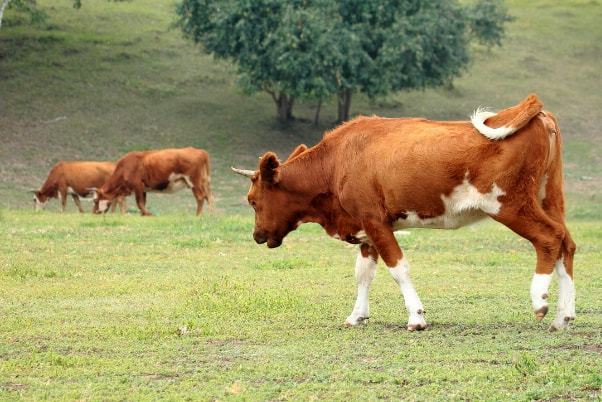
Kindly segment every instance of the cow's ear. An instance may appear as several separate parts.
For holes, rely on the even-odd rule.
[[[263,180],[269,183],[276,183],[277,179],[277,173],[276,169],[281,165],[276,155],[272,152],[266,152],[261,158],[259,168],[262,180]]]
[[[300,144],[295,148],[289,156],[288,155],[287,161],[292,159],[308,149],[308,147],[304,144]]]

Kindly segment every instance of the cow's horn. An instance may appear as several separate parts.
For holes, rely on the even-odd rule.
[[[35,193],[39,190],[33,189],[31,189],[26,191],[29,193]]]
[[[251,178],[255,176],[255,171],[249,170],[240,169],[232,167],[231,168],[233,172],[234,170],[234,172],[249,178]]]

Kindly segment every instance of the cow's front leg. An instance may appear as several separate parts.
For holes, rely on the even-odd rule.
[[[354,326],[369,318],[369,291],[371,283],[375,277],[378,254],[375,248],[367,244],[362,244],[356,260],[355,269],[355,275],[357,282],[357,296],[353,311],[347,318],[345,324],[350,326]]]
[[[424,316],[424,308],[411,282],[409,275],[409,265],[400,248],[390,227],[377,221],[366,221],[363,226],[366,233],[371,241],[375,246],[379,254],[381,255],[391,274],[400,287],[402,293],[404,298],[409,317],[407,327],[409,331],[421,330],[425,329],[427,325]]]
[[[427,325],[424,316],[424,309],[420,299],[410,280],[409,271],[409,265],[404,255],[400,260],[399,260],[395,267],[389,269],[389,271],[401,289],[409,316],[407,327],[409,331],[421,330],[425,329]]]
[[[74,193],[71,194],[74,202],[80,213],[84,213],[84,209],[83,209],[78,195]]]
[[[62,189],[61,188],[58,192],[58,196],[60,201],[61,207],[61,212],[65,212],[66,211],[67,195],[67,191]]]
[[[147,210],[145,206],[146,200],[146,192],[140,190],[136,190],[135,192],[135,196],[137,205],[140,210],[142,215],[145,216],[151,216],[152,214],[151,212]]]

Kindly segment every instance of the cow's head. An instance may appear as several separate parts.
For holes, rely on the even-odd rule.
[[[300,220],[303,216],[309,202],[306,195],[291,191],[281,179],[281,166],[276,154],[268,152],[261,157],[258,170],[254,171],[232,168],[234,172],[238,173],[251,179],[252,184],[247,196],[249,204],[255,211],[255,225],[253,235],[254,240],[259,244],[266,243],[269,248],[274,248],[280,246],[284,237],[293,230],[297,228]],[[294,157],[307,148],[303,145],[297,148],[289,158]]]
[[[88,191],[94,192],[94,199],[93,197],[94,202],[93,213],[97,214],[106,213],[109,209],[113,200],[113,198],[106,192],[102,190],[102,188],[98,189],[94,188],[89,188]]]
[[[33,193],[33,197],[34,211],[40,211],[44,209],[48,201],[49,197],[45,194],[43,193],[39,190],[32,190],[29,192]]]

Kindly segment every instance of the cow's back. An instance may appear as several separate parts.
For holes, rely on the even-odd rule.
[[[113,162],[95,161],[64,161],[61,169],[63,177],[62,179],[66,185],[81,194],[86,193],[88,188],[100,188],[112,174],[115,168],[115,164]]]
[[[154,174],[169,176],[170,173],[181,174],[189,174],[198,169],[204,168],[208,160],[208,154],[203,150],[191,147],[179,149],[167,149],[154,151],[150,151],[144,154],[142,161],[145,172],[155,172]]]
[[[334,187],[341,190],[340,198],[355,203],[375,203],[382,204],[393,213],[403,210],[424,210],[426,216],[441,214],[443,206],[440,196],[448,195],[466,179],[482,193],[490,192],[494,182],[502,188],[512,186],[526,166],[533,172],[533,165],[544,164],[549,141],[541,121],[535,119],[511,137],[500,141],[492,141],[479,134],[469,122],[443,122],[414,119],[360,118],[347,127],[343,126],[325,137],[324,142],[335,151]]]

